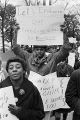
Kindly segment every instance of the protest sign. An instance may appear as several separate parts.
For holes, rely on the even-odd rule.
[[[59,82],[60,80],[60,84],[62,91],[62,100],[64,104],[63,105],[61,108],[69,108],[69,107],[65,101],[65,93],[69,79],[71,77],[58,77]]]
[[[18,120],[18,118],[10,113],[8,109],[9,104],[11,104],[15,105],[15,100],[13,92],[12,86],[8,87],[2,88],[0,90],[0,120],[15,120],[13,119]]]
[[[58,5],[54,6],[34,6],[36,7],[32,6],[31,7],[27,6],[20,6],[16,7],[16,17],[18,24],[19,22],[20,30],[19,29],[17,37],[17,41],[19,44],[34,45],[62,45],[63,43],[63,34],[60,30],[60,25],[63,24],[64,18],[64,6]]]
[[[46,111],[50,111],[61,108],[69,108],[69,107],[65,101],[65,93],[66,89],[69,79],[69,77],[57,77],[56,72],[49,74],[45,76],[42,76],[36,73],[31,71],[30,73],[29,80],[33,82],[33,83],[38,89],[41,95],[43,102],[44,106],[44,110]]]
[[[75,61],[75,53],[71,53],[70,51],[68,58],[68,64],[72,66],[73,67],[74,67]]]
[[[62,97],[62,90],[60,86],[60,82],[59,82],[55,73],[48,74],[50,75],[35,77],[38,76],[38,74],[33,72],[33,74],[36,76],[31,78],[30,76],[29,79],[29,80],[33,82],[33,83],[38,89],[41,95],[43,102],[44,106],[44,110],[47,111],[51,111],[62,107],[64,103],[63,104]]]

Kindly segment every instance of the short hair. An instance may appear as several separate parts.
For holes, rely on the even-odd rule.
[[[27,72],[28,76],[30,72],[29,65],[25,60],[17,56],[14,57],[12,57],[9,59],[8,60],[6,64],[6,70],[8,73],[8,68],[10,63],[13,62],[17,62],[21,63],[22,66],[24,71]]]

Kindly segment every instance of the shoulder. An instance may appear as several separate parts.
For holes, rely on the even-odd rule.
[[[71,78],[74,79],[76,78],[76,80],[80,78],[80,69],[76,69],[78,70],[74,70],[71,75]]]
[[[24,84],[24,88],[25,86],[27,90],[28,89],[32,91],[38,91],[37,87],[30,81],[27,79],[25,79]]]
[[[11,83],[9,77],[8,77],[0,83],[0,88],[11,86]]]
[[[78,75],[79,74],[80,76],[80,69],[76,69],[78,70],[74,70],[73,73],[74,74]]]

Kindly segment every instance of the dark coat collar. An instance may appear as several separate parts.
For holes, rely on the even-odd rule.
[[[32,82],[31,82],[26,78],[24,78],[24,80],[20,88],[18,89],[20,90],[15,90],[13,87],[14,95],[15,97],[19,98],[18,105],[21,104],[22,101],[31,94],[33,93],[35,87],[34,86]],[[10,86],[13,86],[11,82],[9,77],[7,77],[0,85],[1,89],[2,88]],[[19,91],[22,90],[24,91],[24,94],[20,94]]]

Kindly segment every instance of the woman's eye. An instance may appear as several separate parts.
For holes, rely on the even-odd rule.
[[[18,66],[15,68],[19,69],[22,67]]]
[[[10,70],[14,69],[12,68],[14,67],[9,67]]]

